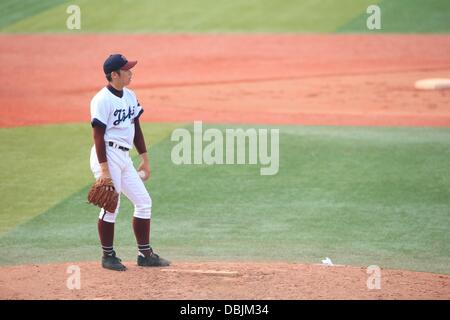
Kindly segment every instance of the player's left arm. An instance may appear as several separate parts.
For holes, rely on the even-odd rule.
[[[149,179],[150,175],[150,166],[144,136],[140,125],[139,118],[135,118],[134,121],[135,129],[134,144],[138,152],[141,159],[141,162],[137,170],[138,171],[144,171],[145,175],[143,179],[144,181]]]

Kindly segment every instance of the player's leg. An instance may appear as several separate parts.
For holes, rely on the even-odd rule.
[[[98,232],[103,252],[102,263],[103,267],[114,270],[122,271],[126,269],[126,267],[120,263],[120,259],[117,258],[113,247],[115,223],[120,207],[120,196],[115,212],[109,212],[102,208],[100,211],[98,222]],[[121,189],[121,170],[116,157],[110,153],[107,153],[108,166],[115,189],[120,195]],[[101,173],[101,169],[97,159],[97,156],[95,152],[95,147],[91,152],[91,168],[95,178],[98,179]]]
[[[119,196],[118,204],[115,212],[111,213],[105,210],[106,209],[101,209],[98,221],[98,230],[99,236],[103,251],[104,256],[113,255],[114,252],[113,245],[114,236],[115,220],[118,214],[120,205],[120,198]]]
[[[132,164],[130,159],[130,162],[124,170],[122,176],[122,191],[129,200],[134,204],[133,227],[138,247],[138,265],[145,266],[167,266],[171,263],[154,253],[150,243],[150,232],[151,216],[152,200],[144,184]]]

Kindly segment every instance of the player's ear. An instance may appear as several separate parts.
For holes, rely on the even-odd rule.
[[[112,71],[111,74],[112,78],[119,78],[120,76],[120,70],[115,70],[117,71]]]

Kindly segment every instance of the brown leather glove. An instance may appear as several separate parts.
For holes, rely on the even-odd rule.
[[[99,179],[94,182],[88,193],[88,197],[87,198],[88,202],[93,204],[101,208],[103,208],[110,213],[114,213],[116,209],[118,204],[119,194],[115,190],[108,168],[107,163],[103,161],[100,165],[102,169],[102,173]]]

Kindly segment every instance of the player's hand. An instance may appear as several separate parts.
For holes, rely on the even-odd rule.
[[[101,174],[98,180],[99,184],[103,185],[106,190],[109,191],[114,191],[114,189],[112,179],[109,170],[107,162],[102,162],[104,163],[100,163],[101,170]]]
[[[142,153],[141,155],[140,153],[141,161],[141,162],[137,170],[139,172],[143,172],[144,174],[143,178],[141,175],[141,179],[144,181],[148,180],[150,177],[150,166],[147,153]]]

